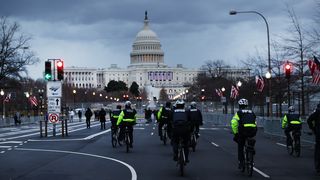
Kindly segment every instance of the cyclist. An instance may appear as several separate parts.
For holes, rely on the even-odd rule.
[[[177,161],[178,157],[178,149],[179,139],[182,138],[183,140],[183,145],[185,156],[185,158],[186,162],[190,162],[188,157],[189,153],[189,148],[190,130],[190,126],[191,122],[190,115],[189,111],[186,111],[184,105],[185,107],[185,104],[183,100],[178,100],[176,103],[176,108],[173,112],[172,117],[172,128],[173,126],[172,133],[172,143],[174,155],[173,159],[175,160],[173,161]]]
[[[314,157],[315,161],[315,168],[317,173],[320,174],[320,104],[318,104],[316,110],[311,114],[307,120],[309,128],[312,130],[315,135],[315,152]]]
[[[111,124],[111,127],[112,131],[116,131],[117,129],[117,121],[119,116],[121,112],[121,105],[117,105],[115,110],[112,110],[110,114],[110,118],[112,126]]]
[[[168,137],[171,138],[171,125],[170,127],[169,122],[171,122],[172,117],[171,102],[166,102],[165,107],[161,107],[158,112],[157,115],[158,123],[159,121],[158,128],[158,133],[160,137],[160,141],[161,140],[163,139],[163,135],[162,128],[164,125],[165,124],[167,124],[167,129]]]
[[[256,120],[256,116],[252,110],[248,109],[248,100],[246,99],[241,99],[238,101],[239,109],[233,117],[231,121],[232,133],[233,131],[234,136],[233,140],[238,144],[238,153],[239,169],[243,168],[244,162],[244,147],[246,138],[255,136],[257,131]]]
[[[126,101],[125,104],[125,109],[121,111],[121,112],[118,118],[117,122],[117,126],[121,127],[120,128],[119,141],[122,141],[124,138],[125,130],[127,126],[129,131],[130,145],[128,145],[132,148],[133,147],[132,142],[133,144],[133,125],[137,124],[136,123],[136,110],[131,108],[131,103],[130,101]]]
[[[198,139],[199,136],[199,126],[203,125],[203,120],[201,111],[196,107],[196,102],[191,102],[190,105],[190,115],[192,124],[191,131],[192,133],[195,129],[195,134]]]
[[[285,114],[282,120],[282,130],[283,128],[286,136],[286,141],[288,146],[292,146],[292,140],[290,134],[290,132],[294,130],[298,130],[301,131],[301,120],[299,114],[294,113],[295,111],[294,107],[293,106],[289,106],[288,109],[288,114]]]

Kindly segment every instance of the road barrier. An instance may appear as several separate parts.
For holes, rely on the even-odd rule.
[[[280,117],[262,117],[258,116],[257,119],[257,126],[262,129],[263,129],[264,134],[271,137],[280,138],[285,138],[284,130],[280,127],[282,122]],[[230,127],[230,131],[231,129],[231,120],[233,116],[233,114],[229,114],[211,113],[203,113],[203,117],[204,121],[209,121],[215,125],[216,126]],[[310,131],[307,124],[304,119],[302,119],[303,123],[302,124],[302,129],[301,140],[305,142],[312,143],[314,143],[314,136],[312,136],[308,134]]]

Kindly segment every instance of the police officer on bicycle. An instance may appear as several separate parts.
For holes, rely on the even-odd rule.
[[[177,162],[178,156],[178,146],[180,138],[182,138],[183,148],[184,148],[185,158],[186,162],[189,162],[189,150],[190,130],[191,120],[189,111],[185,110],[185,104],[183,100],[178,100],[176,103],[176,108],[173,112],[172,117],[172,128],[173,126],[172,133],[172,143],[174,155],[173,159]]]
[[[191,131],[191,132],[195,131],[195,134],[198,139],[199,136],[199,126],[203,125],[203,120],[201,111],[196,107],[196,102],[191,102],[190,105],[190,116],[192,124]]]
[[[288,146],[292,146],[292,139],[290,135],[290,132],[294,130],[298,130],[300,133],[301,129],[301,120],[299,114],[295,113],[295,108],[293,106],[289,106],[288,109],[288,114],[285,114],[282,120],[282,129],[284,129],[284,132],[286,136],[286,142]]]
[[[239,169],[241,169],[244,164],[244,147],[246,138],[255,136],[257,131],[256,118],[256,116],[252,110],[248,109],[248,100],[246,99],[241,99],[238,101],[239,109],[233,117],[231,121],[232,132],[234,136],[233,140],[238,144],[238,153]]]
[[[163,135],[162,128],[166,123],[167,125],[167,129],[168,137],[171,138],[171,125],[169,124],[172,120],[172,115],[171,102],[166,102],[165,107],[161,107],[158,112],[157,115],[158,123],[159,121],[158,128],[158,133],[160,137],[160,141],[161,140],[163,139]]]
[[[117,122],[117,126],[121,127],[120,128],[119,141],[123,141],[126,127],[128,128],[129,132],[130,143],[132,144],[128,145],[132,148],[133,147],[132,142],[133,144],[133,127],[136,123],[136,110],[131,108],[131,103],[130,101],[126,101],[125,104],[125,109],[120,112]]]
[[[117,105],[115,110],[113,110],[110,112],[110,116],[111,124],[112,124],[111,127],[112,131],[118,130],[117,129],[117,121],[121,112],[121,105]]]
[[[315,135],[315,151],[314,156],[315,168],[317,173],[320,174],[320,104],[318,104],[316,110],[311,114],[307,120],[308,125],[309,127]]]

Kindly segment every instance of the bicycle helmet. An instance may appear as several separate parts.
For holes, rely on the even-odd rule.
[[[190,104],[191,108],[196,108],[196,104],[197,106],[196,102],[192,101]]]
[[[184,107],[185,103],[182,99],[178,99],[180,100],[177,100],[175,104],[176,104],[176,108],[179,109],[185,108]]]
[[[295,110],[294,106],[289,106],[288,109],[289,112],[294,112]]]
[[[131,102],[130,101],[126,101],[125,103],[125,107],[131,107]]]
[[[240,106],[248,106],[248,100],[243,98],[239,100],[238,103]]]

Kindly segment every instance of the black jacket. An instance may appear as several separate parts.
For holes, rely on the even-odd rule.
[[[320,138],[320,108],[318,108],[315,110],[316,111],[312,113],[307,120],[308,125],[311,130],[316,134],[316,136]]]

